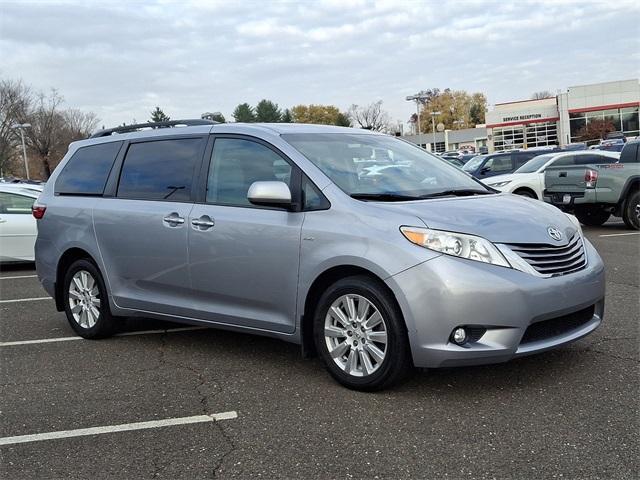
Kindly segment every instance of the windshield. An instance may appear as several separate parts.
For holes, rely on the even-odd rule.
[[[542,155],[539,155],[528,161],[522,166],[513,173],[531,173],[536,172],[546,164],[550,160],[554,157],[554,154],[546,154]]]
[[[444,160],[432,155],[421,148],[395,138],[381,135],[329,133],[331,134],[286,134],[282,137],[321,170],[339,187],[349,195],[390,195],[416,197],[452,190],[473,189],[489,192],[484,186]]]
[[[488,158],[485,156],[476,156],[471,159],[463,166],[463,170],[467,172],[473,172],[478,168],[485,158]]]

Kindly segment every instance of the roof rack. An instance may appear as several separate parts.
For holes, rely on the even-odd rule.
[[[151,129],[168,128],[180,126],[188,126],[209,125],[218,124],[221,122],[203,119],[188,119],[184,120],[177,120],[158,122],[153,122],[128,125],[107,129],[101,130],[93,134],[88,138],[96,138],[108,136],[116,134],[128,133],[145,129]]]

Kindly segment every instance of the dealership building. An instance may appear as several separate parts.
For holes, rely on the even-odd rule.
[[[487,145],[491,151],[559,145],[561,146],[580,141],[580,132],[590,121],[601,120],[611,122],[616,130],[622,132],[628,137],[640,136],[640,80],[617,81],[571,87],[554,97],[535,100],[527,100],[496,104],[492,110],[486,113]]]
[[[474,146],[477,152],[480,146],[487,146],[490,152],[504,150],[552,146],[562,146],[580,141],[580,131],[590,122],[597,120],[604,120],[612,123],[616,131],[622,132],[628,137],[640,137],[640,79],[633,79],[569,87],[566,91],[548,98],[499,103],[486,113],[486,125],[479,125],[475,128],[413,135],[407,135],[405,138],[431,151],[441,152],[460,148],[466,146]]]

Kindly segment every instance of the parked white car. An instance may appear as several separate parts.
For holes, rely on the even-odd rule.
[[[598,164],[616,163],[621,155],[617,152],[599,151],[561,151],[536,156],[514,172],[509,174],[494,176],[486,179],[485,184],[497,190],[507,193],[512,193],[542,200],[544,188],[544,171],[550,166]]]
[[[42,190],[42,186],[29,184],[0,184],[0,263],[9,262],[27,262],[34,261],[34,247],[37,234],[36,221],[33,217],[31,207]]]

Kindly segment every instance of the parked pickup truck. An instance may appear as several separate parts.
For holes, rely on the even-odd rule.
[[[640,140],[633,140],[626,143],[621,153],[619,162],[610,164],[596,164],[550,167],[545,171],[545,189],[542,195],[545,201],[554,205],[565,211],[575,214],[582,224],[595,226],[604,224],[611,215],[622,217],[628,228],[640,230]]]

